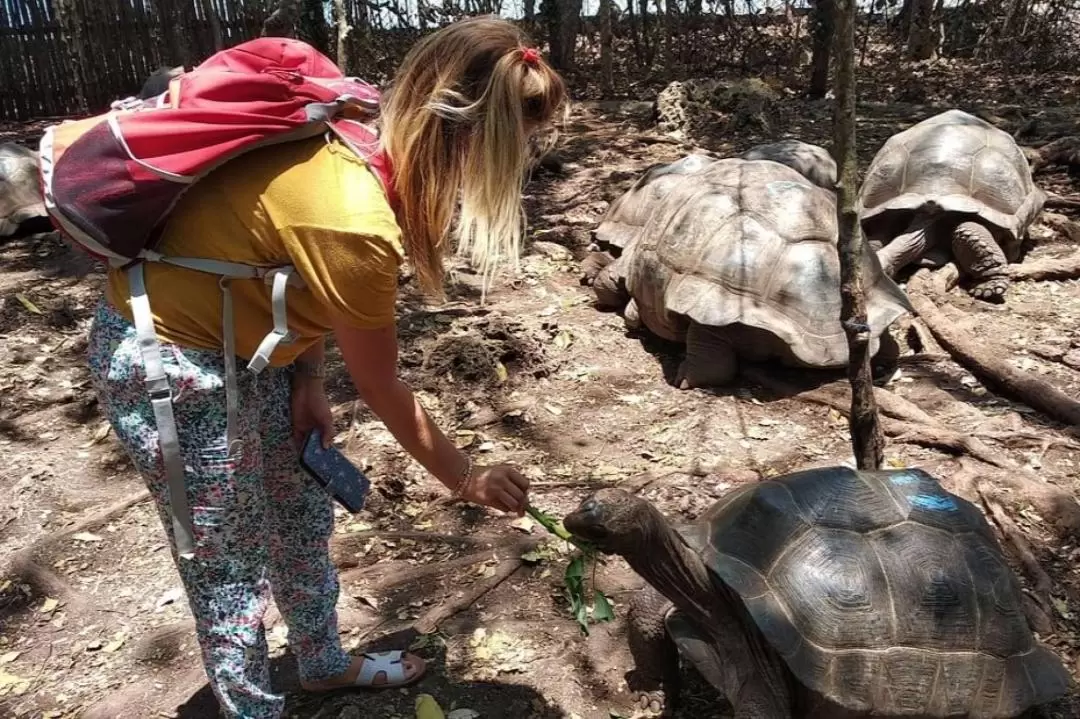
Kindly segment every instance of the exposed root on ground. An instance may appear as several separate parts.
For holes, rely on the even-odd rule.
[[[1080,251],[1069,256],[1058,258],[1044,258],[1009,266],[1009,275],[1012,280],[1023,281],[1066,280],[1080,278]]]
[[[993,449],[977,437],[949,429],[909,401],[883,388],[875,388],[875,397],[880,411],[883,431],[895,441],[944,450],[979,460],[981,470],[972,469],[993,480],[994,484],[1011,491],[1013,499],[1006,504],[1028,503],[1063,536],[1080,536],[1080,502],[1068,491],[1040,480],[1032,471],[1009,458],[1003,452]],[[850,411],[850,391],[845,383],[836,383],[798,394],[801,398],[830,407],[846,416]],[[756,368],[746,368],[743,373],[762,385],[787,394],[795,392],[790,385]],[[971,461],[961,457],[961,464]],[[966,497],[977,502],[977,497]]]
[[[516,556],[506,559],[499,563],[492,575],[474,582],[469,589],[458,596],[452,595],[449,599],[427,611],[411,625],[419,634],[427,634],[435,631],[441,623],[470,607],[481,598],[511,576],[523,566],[524,562],[521,556],[522,552]]]
[[[944,302],[945,293],[943,284],[948,274],[934,273],[933,277],[924,269],[918,271],[909,282],[909,300],[940,344],[951,354],[956,361],[1001,394],[1023,402],[1055,419],[1070,425],[1080,426],[1080,403],[1051,385],[1009,365],[999,358],[1006,356],[1007,352],[984,337],[977,339],[949,319],[945,312],[937,303],[938,298]]]
[[[7,579],[28,585],[36,594],[58,599],[71,608],[87,609],[91,604],[64,579],[42,564],[40,559],[53,547],[77,534],[98,528],[119,516],[135,505],[149,499],[149,492],[143,489],[59,531],[52,532],[12,555],[6,575]]]

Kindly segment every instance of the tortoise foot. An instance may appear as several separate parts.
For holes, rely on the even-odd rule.
[[[650,692],[641,692],[638,698],[637,706],[640,711],[647,712],[653,715],[660,716],[670,716],[671,713],[667,705],[665,695],[663,691],[652,691]]]
[[[973,298],[990,303],[998,304],[1004,303],[1009,284],[1008,278],[993,278],[979,283],[972,286],[968,291]]]

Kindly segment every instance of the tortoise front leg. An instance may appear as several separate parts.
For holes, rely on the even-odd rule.
[[[722,691],[734,708],[734,719],[793,719],[793,701],[790,687],[787,682],[787,672],[780,659],[767,645],[763,637],[733,616],[721,614],[713,638],[704,634],[679,612],[672,612],[666,621],[668,631],[680,651],[711,685]]]
[[[640,708],[669,715],[677,707],[679,699],[679,660],[677,648],[666,630],[665,619],[672,607],[672,602],[647,583],[643,588],[634,594],[628,608],[628,643],[636,667],[626,679],[630,690],[636,694]]]
[[[729,383],[736,377],[738,370],[738,359],[736,351],[725,328],[708,327],[691,321],[686,334],[686,356],[679,368],[675,380],[676,387],[683,389],[724,386]]]
[[[615,259],[606,253],[593,252],[585,260],[582,267],[585,280],[591,284],[597,299],[598,306],[602,308],[618,310],[623,308],[630,299],[621,272],[620,259]]]
[[[905,233],[901,234],[876,252],[883,271],[889,278],[895,278],[898,272],[908,265],[914,262],[926,253],[928,246],[927,226],[923,225],[912,227],[917,223],[913,222]]]
[[[988,228],[977,222],[964,222],[957,226],[952,237],[952,253],[960,270],[969,276],[975,282],[968,291],[971,296],[987,302],[1003,302],[1009,286],[1008,269],[1008,262],[1004,252]]]

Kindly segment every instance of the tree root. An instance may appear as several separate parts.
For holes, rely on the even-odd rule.
[[[943,450],[980,460],[982,469],[976,469],[969,459],[960,456],[961,465],[974,475],[990,475],[997,485],[1015,492],[1017,502],[1028,501],[1041,517],[1054,526],[1058,533],[1068,536],[1080,536],[1080,504],[1070,492],[1041,480],[1032,472],[986,444],[977,437],[949,429],[909,401],[883,388],[875,388],[875,398],[882,413],[882,424],[884,432],[895,441]],[[849,392],[844,384],[836,383],[801,393],[800,397],[832,408],[845,415],[850,411]],[[754,381],[785,394],[794,394],[794,388],[767,373],[748,367],[742,371]]]
[[[459,596],[456,596],[429,610],[415,621],[411,627],[421,634],[427,634],[436,630],[439,624],[452,617],[471,606],[482,597],[513,575],[524,563],[520,555],[502,561],[496,568],[494,575],[475,581],[470,588]]]
[[[1056,208],[1067,209],[1080,209],[1080,197],[1074,196],[1065,196],[1049,193],[1044,206],[1047,210]]]
[[[55,598],[62,601],[70,608],[85,610],[89,608],[89,602],[64,579],[38,561],[49,549],[79,533],[96,529],[134,506],[149,498],[149,492],[143,489],[109,506],[62,530],[51,533],[28,546],[13,553],[6,573],[11,580],[27,584],[39,595]]]
[[[487,561],[505,552],[513,556],[519,556],[533,548],[539,543],[540,539],[536,537],[529,537],[523,540],[509,542],[453,559],[436,563],[429,563],[414,565],[404,561],[384,562],[348,570],[340,575],[340,584],[364,583],[367,588],[374,592],[381,592],[396,587],[400,587],[453,570],[462,569]]]
[[[994,499],[992,493],[980,487],[979,494],[995,523],[1013,548],[1022,564],[1032,584],[1034,593],[1043,605],[1048,607],[1053,584],[1046,572],[1042,568],[1031,547],[1023,533],[1000,504]]]
[[[995,347],[985,338],[975,339],[951,321],[932,299],[936,294],[926,270],[919,270],[910,280],[908,293],[911,303],[939,342],[954,358],[957,362],[1003,394],[1019,400],[1055,419],[1070,425],[1080,426],[1080,404],[1053,386],[1010,366],[999,358],[1006,355],[1005,350]]]
[[[195,640],[196,626],[194,620],[188,619],[157,627],[140,637],[133,648],[133,657],[138,662],[155,665],[166,665],[182,652],[184,642],[188,640]]]
[[[1051,165],[1080,165],[1080,136],[1073,135],[1060,138],[1050,142],[1034,151],[1032,161],[1032,172],[1037,172]]]
[[[1057,529],[1059,533],[1072,537],[1080,537],[1080,503],[1070,491],[1041,480],[1025,468],[994,469],[965,458],[960,458],[961,472],[989,483],[1007,493],[995,497],[1005,504],[1017,505],[1021,509],[1028,503],[1040,517]]]
[[[1016,281],[1031,281],[1066,280],[1080,278],[1080,251],[1069,256],[1060,258],[1045,258],[1009,266],[1009,277]]]

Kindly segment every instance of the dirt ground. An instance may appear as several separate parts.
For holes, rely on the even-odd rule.
[[[451,436],[486,461],[512,460],[533,479],[533,504],[561,516],[595,487],[629,482],[674,518],[693,518],[734,484],[795,469],[850,461],[847,421],[836,409],[744,379],[722,392],[680,391],[669,384],[681,350],[625,330],[619,315],[597,311],[577,269],[603,210],[651,163],[674,160],[689,148],[655,132],[646,103],[578,104],[560,142],[562,172],[539,171],[526,189],[532,236],[519,270],[504,273],[484,307],[477,306],[477,277],[462,270],[456,277],[454,303],[438,308],[419,308],[405,287],[400,324],[403,374]],[[0,717],[208,717],[216,715],[192,635],[190,615],[156,514],[96,407],[83,364],[87,326],[102,286],[102,271],[47,233],[0,243]],[[277,685],[288,691],[290,717],[411,717],[418,692],[434,694],[445,710],[472,709],[482,717],[609,719],[634,715],[624,676],[631,667],[622,624],[629,592],[639,583],[620,561],[609,561],[595,581],[614,600],[616,619],[582,635],[569,613],[561,582],[569,551],[538,528],[480,509],[438,502],[446,493],[399,450],[383,426],[358,404],[335,352],[330,382],[344,451],[369,472],[375,486],[368,507],[356,517],[339,511],[333,551],[342,571],[342,630],[348,648],[409,641],[430,661],[430,676],[410,689],[324,696],[299,693],[283,625],[272,611],[266,620]],[[992,390],[946,355],[911,357],[881,386],[914,403],[936,422],[935,430],[977,437],[993,456],[1029,470],[1041,485],[1073,493],[1080,478],[1080,440],[1057,422]],[[1005,306],[976,305],[957,289],[950,294],[953,320],[994,346],[1007,362],[1078,398],[1080,373],[1063,359],[1080,352],[1080,281],[1016,282]],[[997,84],[997,105],[979,102],[949,79],[955,68],[937,66],[942,92],[913,100],[897,97],[906,89],[883,72],[864,94],[858,127],[861,168],[890,133],[951,106],[995,113],[1011,132],[1030,118],[1080,118],[1064,79]],[[1027,547],[1050,581],[1039,631],[1075,675],[1080,654],[1080,542],[1014,486],[999,485],[997,528],[1013,526],[1009,550]],[[831,103],[806,101],[790,91],[769,115],[768,126],[719,133],[689,143],[723,154],[741,151],[761,139],[789,136],[827,144],[831,130]],[[961,469],[961,458],[917,437],[890,437],[886,461],[893,466],[919,466],[947,482]],[[1043,214],[1025,260],[1068,255],[1080,245],[1080,234],[1057,209]],[[681,717],[730,717],[726,704],[687,669],[690,686]],[[1080,193],[1080,181],[1053,167],[1036,178],[1044,188],[1065,195]],[[834,391],[844,379],[839,373],[785,374],[785,380]],[[1018,575],[1036,599],[1041,579],[1013,550]],[[1080,717],[1079,691],[1049,710],[1052,717]],[[479,598],[454,614],[443,609],[474,594]],[[37,127],[9,129],[32,141]],[[895,330],[904,343],[910,337],[901,321]]]

